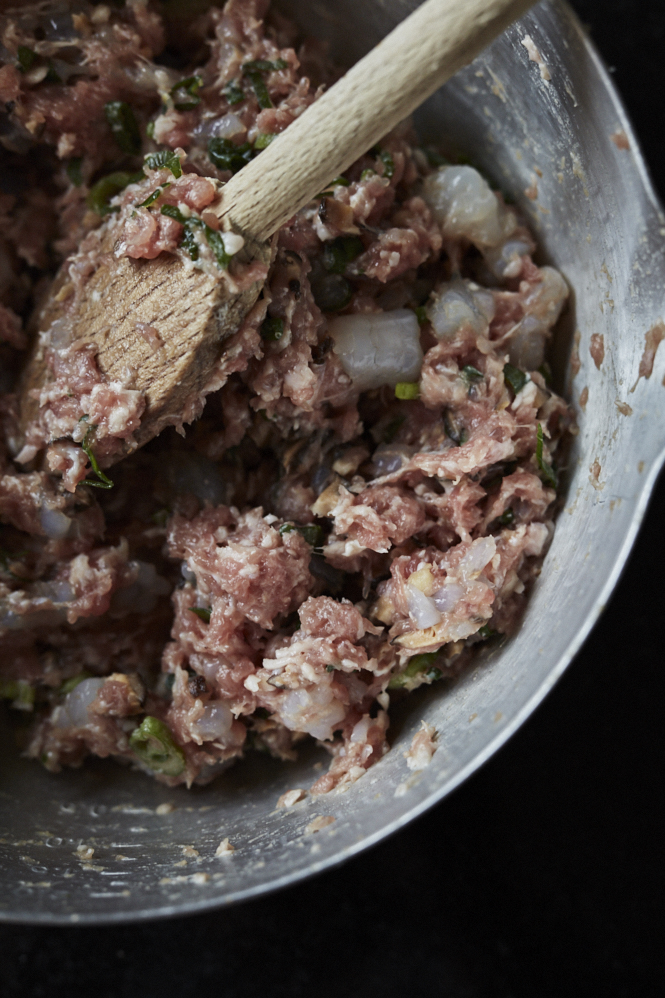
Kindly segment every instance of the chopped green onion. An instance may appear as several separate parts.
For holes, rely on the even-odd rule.
[[[215,257],[217,265],[222,269],[227,269],[231,260],[231,256],[227,253],[222,234],[206,225],[204,227],[205,237]]]
[[[418,382],[400,382],[395,385],[395,398],[402,400],[414,400],[419,398],[419,386]]]
[[[267,87],[261,71],[243,68],[243,73],[250,81],[259,105],[263,109],[268,109],[274,107],[270,99]],[[247,66],[253,65],[252,63],[248,63]]]
[[[224,95],[226,98],[229,105],[234,105],[242,102],[245,98],[244,91],[233,81],[224,89]]]
[[[103,177],[93,185],[88,194],[86,200],[87,205],[98,214],[102,216],[112,212],[118,212],[119,208],[110,206],[110,200],[131,183],[135,183],[144,178],[143,172],[137,173],[131,173],[124,171],[117,171]]]
[[[183,234],[181,243],[182,247],[188,254],[193,261],[197,261],[199,258],[199,245],[196,239],[193,226],[186,225]]]
[[[176,206],[166,204],[161,206],[160,213],[173,219],[184,225],[189,221]]]
[[[141,724],[132,734],[129,739],[131,748],[137,757],[149,768],[155,772],[168,776],[175,777],[182,773],[186,764],[186,759],[183,751],[175,741],[171,730],[163,721],[148,715],[143,720]]]
[[[460,372],[465,381],[469,384],[475,383],[483,380],[484,376],[478,369],[471,365],[465,365]]]
[[[82,157],[76,157],[69,160],[66,166],[66,174],[71,183],[76,187],[80,187],[83,183],[83,179],[81,171],[82,161]]]
[[[64,681],[58,689],[58,693],[63,696],[65,696],[77,687],[80,683],[89,678],[91,678],[91,673],[85,670],[82,671],[82,672]]]
[[[279,534],[283,536],[284,535],[291,532],[296,529],[294,524],[288,522],[281,525],[279,529]]]
[[[325,668],[328,673],[335,671],[335,666],[332,664],[327,664]]]
[[[543,458],[543,430],[542,423],[539,422],[537,427],[536,446],[536,458],[539,468],[546,483],[556,490],[557,484],[557,476],[555,471],[551,465]]]
[[[159,198],[165,189],[172,185],[168,182],[161,185],[154,191],[142,202],[137,207],[149,207]]]
[[[418,323],[421,326],[425,324],[428,320],[426,309],[425,305],[415,306],[414,310]]]
[[[106,118],[118,147],[125,153],[129,155],[138,155],[141,149],[141,137],[138,125],[132,109],[126,102],[116,101],[106,103],[104,109]]]
[[[146,133],[148,137],[152,139],[154,138],[155,122],[156,121],[152,120],[147,123],[146,128]]]
[[[361,181],[365,180],[374,175],[376,175],[376,171],[370,168],[365,168],[361,173],[360,179]]]
[[[18,67],[21,72],[27,72],[31,69],[38,57],[34,51],[25,46],[18,46],[17,53]]]
[[[492,629],[488,625],[484,625],[478,630],[477,634],[485,640],[495,636],[498,633]]]
[[[312,548],[316,550],[321,548],[323,543],[324,537],[323,529],[318,524],[309,524],[307,525],[298,526],[296,528],[303,538]]]
[[[383,176],[390,179],[394,176],[395,166],[393,158],[389,151],[385,150],[377,150],[377,159],[383,164]]]
[[[515,515],[514,510],[509,506],[497,519],[498,523],[503,526],[508,526],[512,524],[515,519]]]
[[[206,624],[210,623],[211,615],[211,609],[209,608],[190,607],[190,612],[194,613],[198,617]]]
[[[344,236],[325,243],[323,253],[323,264],[326,270],[332,273],[343,274],[349,264],[355,260],[364,250],[364,246],[359,236]]]
[[[527,374],[519,369],[508,363],[503,367],[504,380],[509,384],[515,395],[517,395],[527,383],[529,379]]]
[[[213,164],[220,170],[228,170],[235,174],[253,158],[254,149],[248,142],[237,146],[229,139],[218,137],[214,137],[209,140],[208,147],[208,155]]]
[[[269,341],[277,341],[281,339],[284,331],[284,323],[282,318],[267,316],[261,327],[261,335],[264,340]]]
[[[203,80],[200,76],[194,75],[181,81],[171,88],[170,93],[174,100],[174,106],[176,110],[185,111],[195,108],[201,101],[198,91],[203,84]]]
[[[405,686],[409,680],[424,674],[424,678],[430,682],[441,677],[442,671],[433,664],[439,659],[439,652],[434,652],[415,655],[409,661],[405,669],[400,673],[391,677],[388,686],[389,689],[396,689]]]
[[[172,150],[164,149],[156,152],[147,154],[144,158],[145,164],[150,170],[156,170],[164,168],[168,168],[176,179],[182,177],[182,166],[179,158]]]
[[[260,151],[266,148],[276,137],[276,133],[262,133],[257,136],[253,147],[255,151]]]
[[[82,484],[104,489],[109,489],[114,487],[114,482],[102,472],[95,456],[88,438],[96,429],[96,425],[91,425],[81,445],[89,460],[93,471],[99,481],[85,479]]]

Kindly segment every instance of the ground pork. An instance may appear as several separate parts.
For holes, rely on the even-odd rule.
[[[98,264],[108,235],[117,255],[147,261],[167,252],[219,275],[205,232],[219,231],[214,209],[223,184],[307,108],[339,75],[319,43],[303,42],[294,26],[269,10],[268,0],[234,0],[191,17],[185,5],[92,5],[83,1],[53,21],[43,3],[0,15],[0,98],[6,103],[3,149],[23,183],[0,197],[0,336],[3,365],[0,462],[0,695],[35,718],[27,752],[55,772],[92,754],[128,762],[169,785],[206,783],[250,750],[292,761],[303,738],[317,739],[333,758],[310,792],[321,795],[356,781],[388,751],[388,700],[465,668],[478,644],[516,630],[552,535],[558,479],[574,417],[546,380],[545,351],[569,292],[556,269],[534,265],[535,242],[518,213],[467,163],[434,166],[409,122],[401,123],[285,224],[275,237],[270,265],[233,263],[222,277],[236,288],[264,280],[263,292],[236,332],[226,339],[209,381],[154,442],[133,450],[146,400],[130,384],[108,383],[97,367],[94,349],[68,340],[67,314]],[[27,437],[20,443],[16,401],[19,359],[36,325],[29,311],[47,295],[49,277],[61,263],[65,306],[41,342],[50,374]],[[436,750],[436,733],[424,721],[405,755],[410,770],[426,767]],[[639,374],[649,377],[661,332],[650,332]],[[138,330],[156,352],[162,345],[155,328]],[[602,335],[589,348],[600,367]],[[110,480],[102,470],[123,451]],[[410,336],[409,361],[397,356]],[[185,247],[197,239],[198,261]],[[346,348],[340,328],[353,331]]]

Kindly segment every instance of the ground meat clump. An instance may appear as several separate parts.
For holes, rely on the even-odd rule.
[[[157,10],[140,0],[109,6],[79,2],[73,8],[46,3],[1,15],[0,96],[6,107],[1,153],[25,178],[12,194],[0,194],[0,358],[3,362],[0,460],[0,697],[34,718],[27,753],[54,771],[94,755],[120,759],[169,784],[206,783],[249,750],[291,760],[307,735],[321,743],[333,758],[310,792],[321,795],[356,781],[388,751],[389,703],[422,685],[459,674],[478,646],[514,632],[550,541],[567,438],[575,431],[571,411],[550,385],[545,352],[569,291],[558,271],[533,263],[535,244],[521,217],[474,167],[424,151],[409,121],[388,135],[278,231],[269,271],[228,271],[235,282],[265,278],[263,295],[225,346],[207,390],[178,415],[180,435],[170,428],[139,451],[132,442],[146,403],[130,382],[108,383],[99,372],[93,349],[68,340],[67,309],[96,267],[105,234],[114,233],[113,253],[147,261],[167,252],[208,269],[216,265],[202,232],[213,230],[219,187],[301,114],[339,74],[317,47],[260,0],[233,0],[191,18],[171,4]],[[43,336],[44,357],[51,374],[27,438],[18,433],[16,395],[21,363],[49,277],[64,260],[63,315]],[[436,751],[436,731],[424,722],[405,757],[410,769],[423,769]],[[139,330],[156,352],[163,346],[156,329]],[[106,474],[119,449],[128,455]],[[602,362],[602,336],[592,356]]]

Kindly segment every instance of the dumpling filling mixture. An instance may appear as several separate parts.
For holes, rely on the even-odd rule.
[[[291,761],[299,741],[309,735],[330,750],[332,765],[311,789],[321,794],[356,780],[388,750],[389,701],[417,687],[460,672],[480,644],[514,632],[550,541],[562,444],[574,426],[568,406],[549,388],[545,349],[569,292],[558,271],[532,262],[536,244],[519,215],[476,169],[421,147],[409,121],[388,135],[278,232],[263,294],[240,329],[226,341],[207,398],[199,398],[156,439],[138,451],[131,444],[145,405],[128,369],[125,382],[106,383],[89,348],[68,341],[66,318],[47,331],[45,344],[51,376],[27,435],[17,425],[18,377],[33,328],[25,319],[40,307],[57,267],[66,259],[60,294],[66,309],[98,265],[101,235],[114,226],[116,253],[147,260],[168,252],[238,285],[257,276],[234,260],[238,238],[218,232],[208,208],[222,185],[293,121],[338,75],[319,43],[306,41],[262,0],[235,0],[192,17],[142,0],[110,5],[55,1],[5,12],[0,19],[0,98],[4,103],[0,181],[2,424],[0,492],[0,696],[32,720],[23,749],[53,772],[95,755],[127,762],[169,784],[205,783],[251,748]],[[159,351],[161,330],[148,325],[140,333]]]

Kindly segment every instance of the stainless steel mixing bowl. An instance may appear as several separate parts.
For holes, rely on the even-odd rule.
[[[306,750],[298,764],[282,764],[261,756],[247,759],[205,789],[169,790],[112,763],[95,763],[53,776],[19,757],[7,728],[0,751],[0,919],[52,923],[102,923],[200,911],[292,883],[356,854],[413,819],[451,791],[496,750],[535,708],[565,669],[603,609],[635,537],[663,455],[665,431],[665,349],[658,355],[652,377],[638,377],[647,332],[665,316],[665,223],[628,122],[610,82],[570,8],[560,3],[543,2],[422,108],[416,118],[422,134],[455,143],[472,157],[527,212],[544,252],[563,272],[575,294],[558,345],[557,360],[567,394],[578,409],[579,427],[568,470],[565,506],[520,633],[502,648],[487,655],[453,685],[440,684],[414,694],[392,715],[392,752],[345,793],[305,799],[290,810],[275,810],[277,799],[287,789],[310,786],[326,761],[321,750]],[[409,0],[285,0],[279,6],[312,34],[330,39],[333,52],[342,63],[357,58],[417,5]],[[439,729],[439,747],[429,768],[411,774],[402,756],[422,718]],[[528,32],[548,65],[552,80],[545,81],[521,41]],[[589,353],[591,334],[604,335],[605,359],[598,370]],[[316,833],[307,829],[317,815],[336,819]],[[227,836],[236,851],[216,858],[216,847]],[[583,389],[589,390],[585,411],[578,404]]]

